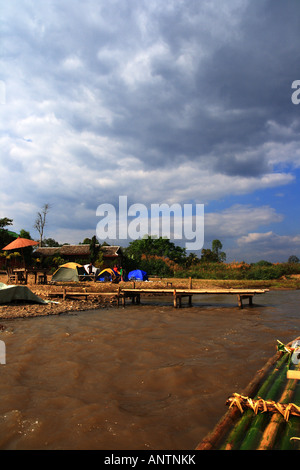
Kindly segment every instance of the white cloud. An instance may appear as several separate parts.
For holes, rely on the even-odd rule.
[[[170,60],[170,52],[167,45],[159,42],[146,49],[144,49],[128,60],[128,62],[124,64],[123,70],[121,71],[121,75],[127,85],[132,86],[136,86],[142,83],[146,83],[149,85],[153,82],[157,82],[161,78],[154,74],[152,68],[152,62],[155,57],[155,60],[168,61]]]
[[[264,259],[271,262],[287,262],[289,256],[294,255],[299,256],[300,250],[300,234],[292,235],[280,235],[272,231],[267,232],[252,232],[238,238],[236,247],[229,250],[232,259],[245,260],[257,261],[261,259]]]
[[[83,64],[81,60],[78,56],[74,55],[70,55],[72,56],[69,56],[63,60],[62,67],[70,71],[75,71],[80,68],[83,67]]]
[[[238,238],[237,242],[240,246],[255,243],[258,247],[258,243],[261,246],[270,246],[274,251],[275,247],[280,248],[300,248],[300,235],[291,236],[287,235],[279,235],[271,231],[264,233],[250,233],[247,235]]]
[[[278,214],[275,209],[268,206],[263,206],[259,207],[237,204],[229,208],[228,208],[221,212],[209,213],[205,214],[205,232],[208,237],[215,236],[217,233],[219,238],[232,238],[241,237],[237,240],[244,240],[248,235],[249,228],[253,229],[268,225],[272,223],[280,223],[284,218],[282,214]]]
[[[272,166],[273,165],[277,165],[283,168],[287,165],[292,165],[298,169],[300,166],[300,155],[299,140],[293,136],[290,141],[286,142],[269,141],[264,144],[264,154]]]

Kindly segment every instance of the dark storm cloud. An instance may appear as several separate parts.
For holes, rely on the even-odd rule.
[[[38,100],[55,99],[55,115],[70,123],[74,130],[96,132],[108,137],[121,140],[125,151],[129,151],[147,167],[166,166],[181,159],[212,162],[226,174],[247,174],[247,161],[236,156],[246,148],[255,149],[266,140],[266,123],[272,119],[280,123],[288,124],[297,111],[290,106],[290,82],[297,74],[298,53],[295,38],[299,29],[299,16],[295,13],[296,3],[271,2],[249,3],[240,16],[235,11],[235,29],[231,32],[231,15],[227,16],[227,31],[217,15],[215,29],[211,27],[213,12],[207,12],[200,2],[168,2],[167,7],[147,7],[146,2],[115,2],[98,5],[89,1],[83,6],[77,1],[70,10],[70,2],[45,3],[30,22],[34,10],[28,11],[24,18],[17,16],[15,35],[22,50],[23,71],[28,70],[28,80],[38,74],[37,87],[34,91]],[[89,87],[93,94],[95,108],[85,113],[77,112],[74,102],[84,99],[84,87]],[[113,114],[110,121],[91,119],[99,103]],[[270,169],[269,163],[260,156],[262,165],[256,171],[261,174]],[[72,56],[81,61],[81,67],[72,68]],[[248,162],[249,175],[253,175],[255,163]],[[144,13],[146,24],[142,29],[140,14]],[[133,62],[140,53],[141,59]],[[234,147],[232,158],[229,152]],[[133,61],[132,67],[125,68]]]
[[[247,146],[254,148],[265,140],[265,124],[270,119],[284,121],[291,118],[290,93],[290,81],[296,74],[297,45],[294,40],[299,24],[295,11],[280,2],[271,5],[267,2],[248,6],[238,25],[238,34],[217,36],[202,23],[193,22],[194,17],[201,14],[201,8],[198,2],[182,3],[170,10],[148,10],[152,27],[143,37],[137,21],[138,4],[131,2],[119,9],[113,4],[102,8],[97,12],[102,22],[92,21],[92,3],[87,4],[87,16],[82,16],[82,9],[75,9],[71,13],[67,2],[49,10],[53,14],[51,25],[47,25],[42,38],[37,41],[37,52],[48,62],[49,92],[62,94],[65,99],[79,99],[83,85],[92,86],[97,106],[97,100],[114,113],[111,124],[99,121],[91,121],[89,114],[84,115],[62,107],[56,114],[69,121],[78,130],[91,130],[113,138],[122,139],[123,145],[147,166],[165,165],[183,158],[201,160],[212,154],[215,160],[220,159],[218,167],[229,174],[245,174],[246,169],[234,153],[231,159],[226,148],[240,145],[240,152]],[[155,53],[146,60],[150,77],[143,76],[143,64],[137,64],[129,73],[141,73],[141,79],[135,81],[132,87],[122,76],[122,70],[130,58],[157,42],[165,46],[163,53]],[[75,52],[82,61],[81,70],[61,69],[61,61]],[[196,63],[190,73],[176,62],[184,54],[190,54]],[[27,45],[32,49],[33,33],[27,33]],[[264,161],[259,172],[263,173],[269,165]],[[199,60],[202,49],[206,49],[206,57]],[[250,162],[249,175],[253,174],[253,166]]]
[[[165,166],[183,159],[212,162],[226,174],[261,174],[270,169],[270,165],[261,154],[250,161],[238,158],[237,154],[250,147],[254,150],[266,140],[266,124],[271,119],[287,124],[295,115],[296,110],[290,107],[290,82],[295,77],[298,52],[295,39],[300,24],[294,10],[281,2],[250,4],[238,24],[236,34],[217,37],[207,28],[201,27],[192,20],[200,12],[199,3],[192,2],[189,6],[182,4],[170,12],[161,10],[159,16],[151,11],[152,31],[147,31],[147,40],[143,40],[136,24],[136,19],[131,13],[125,20],[118,15],[115,20],[122,41],[118,42],[118,47],[122,52],[129,45],[138,53],[150,44],[158,41],[165,49],[162,53],[149,56],[147,63],[148,79],[144,75],[143,64],[137,64],[131,73],[139,72],[142,80],[135,80],[132,88],[120,73],[120,64],[114,56],[116,40],[114,33],[110,34],[110,53],[101,57],[101,51],[107,44],[102,42],[97,30],[84,41],[85,58],[92,70],[109,77],[108,81],[95,83],[99,99],[115,114],[110,125],[95,123],[94,130],[113,138],[122,138],[123,146],[149,167]],[[189,55],[195,62],[190,73],[176,62],[182,54]],[[72,122],[76,128],[90,127],[90,121],[74,116]],[[100,48],[100,59],[95,59],[96,45]],[[206,52],[204,59],[198,60],[204,48]],[[235,150],[231,157],[228,149],[234,146]],[[256,159],[262,163],[257,165]]]

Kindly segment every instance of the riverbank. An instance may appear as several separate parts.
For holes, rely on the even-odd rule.
[[[29,276],[27,287],[35,294],[48,303],[44,304],[29,303],[24,301],[13,302],[8,304],[0,304],[0,320],[6,319],[21,318],[54,315],[113,307],[117,305],[116,300],[110,296],[91,296],[86,299],[82,298],[74,299],[68,298],[64,300],[60,296],[55,297],[54,293],[61,293],[65,286],[68,290],[92,292],[117,292],[118,287],[132,287],[133,283],[129,282],[117,284],[92,282],[67,283],[40,285],[34,284],[34,278]],[[289,290],[300,289],[300,275],[295,275],[288,278],[282,278],[278,280],[251,281],[235,280],[212,280],[192,279],[192,288],[245,288],[243,289],[266,288],[272,290]],[[167,287],[178,288],[188,288],[190,284],[190,279],[164,278],[150,278],[148,282],[137,282],[138,286],[142,288],[162,288]],[[5,274],[0,277],[0,282],[7,284],[7,278]]]

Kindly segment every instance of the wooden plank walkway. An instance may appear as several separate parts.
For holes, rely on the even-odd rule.
[[[119,291],[109,292],[92,292],[84,290],[82,291],[71,291],[73,290],[67,291],[67,289],[63,287],[62,291],[49,292],[47,296],[54,297],[62,297],[64,301],[66,298],[75,297],[85,297],[86,301],[88,296],[97,296],[118,297],[119,293]]]
[[[130,298],[133,304],[140,304],[140,299],[142,294],[160,295],[171,296],[174,308],[181,307],[182,305],[182,298],[188,297],[188,304],[192,306],[192,295],[237,295],[238,307],[243,308],[243,300],[248,299],[250,305],[252,305],[254,295],[263,294],[269,291],[269,289],[236,289],[232,288],[226,289],[193,289],[157,288],[146,288],[142,289],[138,288],[119,288],[113,292],[90,292],[85,290],[83,291],[68,291],[65,287],[61,292],[49,293],[51,297],[62,296],[63,300],[72,297],[83,297],[94,296],[115,297],[119,307],[120,300],[124,308],[126,305],[126,299]]]
[[[126,288],[121,291],[124,295],[124,306],[126,297],[130,297],[133,303],[140,303],[140,294],[148,294],[173,295],[173,306],[176,308],[181,307],[182,303],[181,301],[183,297],[188,297],[188,302],[190,306],[192,303],[192,295],[237,295],[238,305],[241,308],[243,308],[243,300],[247,298],[251,306],[253,302],[252,300],[254,295],[259,294],[263,294],[269,291],[268,289],[235,289],[231,288],[227,289],[173,289],[166,288],[162,289],[153,289],[149,288],[143,289],[136,288],[132,289],[126,289]]]

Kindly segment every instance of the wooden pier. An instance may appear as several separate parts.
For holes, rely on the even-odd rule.
[[[154,296],[167,296],[171,297],[174,308],[182,307],[182,298],[188,298],[188,305],[192,306],[192,299],[193,295],[236,295],[239,308],[243,309],[243,301],[247,299],[249,304],[252,305],[254,295],[263,294],[269,291],[269,289],[220,289],[194,289],[190,288],[186,289],[166,288],[136,288],[134,284],[134,288],[119,288],[113,292],[94,292],[85,290],[81,291],[69,291],[65,288],[60,292],[50,294],[50,296],[62,296],[63,300],[74,297],[85,297],[86,299],[90,296],[99,296],[115,298],[119,307],[121,301],[122,306],[126,307],[126,300],[130,299],[132,304],[140,304],[141,300],[141,295]]]
[[[193,289],[153,289],[149,288],[143,289],[136,288],[130,289],[125,288],[120,291],[122,295],[122,302],[125,307],[126,299],[131,297],[132,303],[140,304],[140,298],[141,294],[146,294],[172,296],[174,309],[182,306],[182,299],[187,296],[188,300],[188,305],[192,306],[192,295],[237,295],[238,307],[243,308],[243,300],[248,299],[249,305],[253,305],[253,297],[257,294],[263,294],[269,291],[268,289]]]

